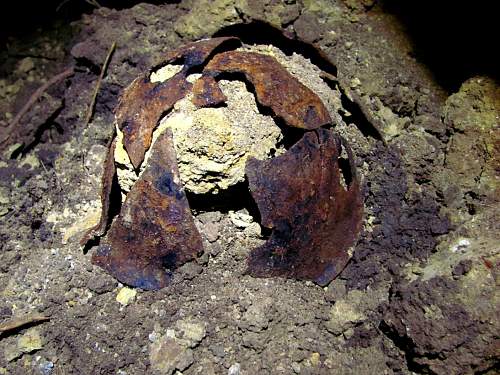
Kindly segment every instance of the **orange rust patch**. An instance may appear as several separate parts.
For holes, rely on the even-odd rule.
[[[286,153],[273,159],[262,161],[251,158],[247,163],[246,171],[249,181],[250,189],[262,215],[262,225],[273,230],[271,236],[264,245],[253,250],[248,261],[248,273],[253,276],[261,277],[280,276],[314,281],[321,285],[326,285],[343,270],[349,259],[348,249],[354,245],[362,223],[363,202],[351,155],[348,149],[352,180],[346,188],[340,183],[341,173],[338,162],[342,141],[329,130],[319,129],[313,132],[306,133],[301,140]]]
[[[221,73],[243,73],[254,87],[257,101],[264,106],[271,108],[275,114],[283,119],[289,126],[311,130],[332,122],[327,110],[317,95],[291,75],[277,60],[270,56],[252,52],[229,51],[218,54],[208,63],[204,70],[204,74],[215,76]]]
[[[195,226],[184,190],[179,184],[179,175],[171,130],[167,129],[158,139],[146,169],[130,191],[119,215],[113,222],[104,241],[92,258],[93,263],[103,268],[123,283],[145,289],[159,289],[168,285],[172,277],[172,271],[187,261],[193,259],[202,249],[201,237]]]
[[[124,134],[123,143],[134,168],[138,169],[143,161],[145,154],[151,143],[153,132],[162,116],[171,109],[176,102],[184,97],[191,90],[192,86],[186,79],[189,69],[203,64],[208,57],[220,46],[229,42],[234,43],[239,41],[235,38],[215,38],[191,43],[167,54],[161,64],[167,64],[181,59],[184,65],[181,72],[164,82],[158,83],[150,83],[150,76],[155,67],[134,80],[125,90],[116,109],[116,118],[119,128]]]
[[[220,88],[217,82],[213,77],[209,76],[203,76],[195,82],[193,86],[193,97],[192,101],[195,106],[199,108],[206,107],[212,107],[224,103],[227,99]]]

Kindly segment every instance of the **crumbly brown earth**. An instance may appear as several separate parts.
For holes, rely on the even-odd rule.
[[[32,312],[48,316],[50,320],[0,334],[0,374],[178,374],[474,374],[494,374],[498,369],[498,274],[499,120],[500,96],[498,84],[488,77],[470,77],[456,93],[448,93],[435,82],[429,72],[412,57],[412,46],[394,17],[368,1],[327,2],[319,0],[287,2],[223,0],[214,2],[203,0],[157,6],[144,4],[120,12],[102,8],[80,21],[75,42],[48,47],[42,34],[33,56],[50,51],[55,61],[33,58],[8,62],[15,68],[0,80],[1,120],[5,126],[43,80],[74,64],[77,73],[63,84],[53,86],[22,120],[0,160],[0,318],[3,323]],[[346,270],[327,287],[282,278],[258,279],[244,274],[248,252],[265,241],[245,195],[245,186],[212,197],[190,196],[198,227],[205,241],[206,254],[176,271],[173,285],[154,293],[125,288],[90,261],[91,247],[86,254],[77,243],[84,232],[99,220],[99,187],[108,143],[114,132],[113,111],[120,91],[164,53],[185,42],[211,36],[234,24],[250,24],[250,34],[272,36],[267,45],[279,40],[260,21],[264,21],[319,45],[336,67],[336,77],[329,78],[333,98],[335,130],[347,139],[353,150],[364,185],[365,214],[363,230]],[[83,126],[100,67],[113,40],[118,44],[99,92],[92,122]]]

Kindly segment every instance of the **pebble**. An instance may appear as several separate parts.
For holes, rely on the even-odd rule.
[[[228,375],[239,375],[241,367],[239,363],[234,363],[236,364],[231,365],[229,369],[228,370]]]
[[[315,352],[311,354],[310,359],[311,365],[315,367],[319,365],[320,361],[320,354],[316,352]]]
[[[29,57],[25,57],[27,58],[22,59],[19,64],[17,68],[17,71],[20,73],[26,73],[35,68],[35,64],[32,58]]]
[[[155,342],[151,344],[150,353],[149,357],[152,368],[159,373],[167,375],[171,374],[176,370],[182,371],[190,366],[194,361],[193,352],[181,342],[173,337],[163,336]]]
[[[136,290],[128,287],[124,287],[122,288],[121,288],[116,297],[116,301],[120,303],[121,305],[125,306],[135,299],[137,292]]]

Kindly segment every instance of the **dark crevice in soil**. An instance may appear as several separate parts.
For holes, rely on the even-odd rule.
[[[191,209],[194,215],[205,212],[219,211],[223,213],[227,213],[230,211],[240,211],[238,210],[246,209],[256,222],[261,222],[261,215],[256,203],[250,193],[248,180],[245,180],[217,193],[196,194],[191,192],[185,192]]]
[[[407,337],[401,337],[393,330],[383,320],[379,325],[380,330],[387,338],[393,342],[395,346],[399,348],[404,354],[408,370],[414,373],[419,374],[434,374],[427,366],[419,364],[415,362],[414,343]],[[439,354],[436,354],[436,358],[437,358]]]
[[[20,148],[18,154],[13,154],[11,158],[15,158],[20,155],[26,155],[32,151],[36,146],[42,143],[49,143],[54,144],[61,143],[65,140],[63,139],[58,142],[54,141],[50,133],[47,140],[44,139],[47,134],[53,130],[55,130],[58,135],[63,136],[64,134],[64,129],[60,124],[55,121],[65,106],[63,105],[52,114],[48,120],[44,123],[38,126],[32,138],[33,139],[30,143],[25,146]]]
[[[50,28],[57,24],[66,25],[81,18],[81,16],[92,12],[97,8],[88,1],[82,0],[48,0],[28,2],[21,1],[9,2],[8,8],[6,5],[0,14],[0,45],[2,47],[8,37],[22,37],[37,33],[37,29],[42,28]],[[123,9],[127,9],[145,1],[138,0],[97,0],[100,6],[119,10]],[[158,5],[168,3],[177,3],[180,1],[174,1],[150,0],[146,3]]]
[[[351,164],[349,160],[345,158],[339,158],[338,161],[339,168],[341,173],[341,178],[345,179],[344,180],[345,186],[350,186],[353,180],[353,177],[351,168]]]
[[[223,36],[235,36],[241,39],[243,43],[251,45],[254,44],[269,44],[270,42],[286,54],[291,56],[294,52],[308,59],[322,70],[334,76],[337,76],[337,68],[321,51],[310,44],[297,39],[286,36],[283,31],[265,22],[259,21],[255,21],[245,24],[239,24],[227,26],[222,28],[213,35],[214,37]]]
[[[499,374],[500,372],[500,360],[496,360],[498,361],[493,365],[485,369],[477,371],[474,372],[474,375],[490,375]]]
[[[456,92],[464,81],[476,75],[488,75],[499,81],[499,70],[500,60],[494,47],[497,34],[497,11],[495,11],[495,2],[481,1],[473,6],[465,2],[457,2],[447,1],[437,2],[429,0],[416,2],[409,2],[393,0],[383,0],[381,5],[384,12],[389,12],[395,15],[406,30],[408,36],[412,39],[414,46],[413,56],[421,63],[427,66],[433,74],[435,79],[442,87],[450,92]]]
[[[383,142],[384,140],[380,132],[373,123],[369,121],[365,115],[361,107],[356,102],[352,101],[344,94],[343,90],[339,90],[341,91],[341,95],[340,95],[342,107],[349,112],[350,116],[347,116],[343,111],[339,111],[339,113],[346,124],[353,123],[365,137],[369,137]],[[324,81],[329,85],[328,81]]]
[[[116,216],[120,213],[122,205],[122,195],[120,186],[118,180],[117,174],[115,172],[113,179],[109,196],[109,208],[107,220],[106,224],[106,228],[102,236],[96,236],[88,241],[85,245],[83,251],[86,255],[91,248],[100,244],[101,238],[105,236],[112,222]]]

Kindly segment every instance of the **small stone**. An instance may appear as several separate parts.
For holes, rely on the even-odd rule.
[[[347,340],[351,338],[354,334],[354,330],[353,328],[349,328],[347,329],[343,332],[344,339],[345,338]]]
[[[29,330],[23,335],[19,338],[17,344],[19,349],[24,353],[30,353],[34,351],[42,349],[42,340],[38,330],[34,329]]]
[[[273,303],[273,299],[269,297],[266,297],[253,301],[253,304],[248,307],[247,311],[243,314],[242,325],[247,326],[249,330],[256,332],[262,331],[268,327],[269,321],[271,316],[270,309]]]
[[[174,76],[174,75],[178,73],[182,70],[184,66],[182,65],[176,65],[170,64],[165,66],[164,66],[157,70],[151,73],[150,80],[152,83],[159,82],[163,82]]]
[[[312,366],[317,367],[319,365],[320,361],[320,354],[316,352],[312,353],[309,359],[311,363]]]
[[[472,260],[468,259],[467,260],[463,260],[458,263],[454,268],[452,272],[452,276],[453,275],[455,279],[466,274],[472,269]]]
[[[34,366],[38,369],[38,373],[42,375],[48,375],[52,374],[55,364],[51,361],[49,361],[45,359],[40,356],[35,357]]]
[[[192,319],[184,319],[176,322],[176,328],[180,333],[182,339],[187,341],[188,346],[193,348],[199,344],[203,339],[206,335],[206,328],[205,324],[199,321]]]
[[[7,159],[11,159],[14,154],[20,149],[24,146],[23,145],[22,143],[15,143],[8,147],[7,148],[3,153],[4,157]]]
[[[4,357],[7,362],[13,361],[21,356],[26,353],[30,353],[34,351],[42,349],[42,339],[37,329],[36,328],[32,328],[18,338],[17,342],[4,346]]]
[[[219,344],[213,344],[209,346],[209,350],[211,351],[214,356],[221,358],[225,357],[225,351],[223,345]]]
[[[455,253],[456,252],[465,252],[467,249],[471,244],[471,243],[468,239],[464,238],[460,238],[451,248],[451,251]]]
[[[32,58],[31,57],[27,57],[23,59],[22,59],[19,64],[17,68],[17,72],[20,73],[26,73],[35,68],[35,64]]]
[[[136,290],[128,287],[124,287],[122,288],[121,288],[116,297],[116,301],[120,303],[121,305],[125,306],[135,299],[137,292]]]
[[[90,278],[90,279],[87,284],[88,288],[92,291],[98,294],[102,294],[108,292],[110,292],[115,289],[116,285],[117,284],[115,280],[108,276],[98,276],[100,277],[96,277]],[[90,273],[92,270],[91,268]]]
[[[215,257],[221,253],[223,249],[219,243],[212,243],[209,248],[210,254],[213,257]]]
[[[318,17],[311,13],[304,13],[294,22],[293,26],[297,34],[300,38],[308,43],[312,43],[316,41],[321,37],[321,33],[322,29],[321,25],[318,21]]]
[[[346,288],[345,283],[344,281],[340,279],[336,279],[329,285],[326,291],[325,296],[325,300],[329,302],[333,302],[337,301],[341,299],[345,296],[347,292]]]
[[[359,78],[353,78],[350,83],[350,87],[353,89],[354,89],[361,85],[361,82]]]
[[[256,238],[260,238],[261,236],[261,227],[258,222],[254,222],[244,229],[244,232],[247,236]]]
[[[32,154],[27,155],[25,158],[20,161],[21,165],[22,165],[31,169],[34,169],[40,167],[40,163],[38,159],[35,155],[31,153]]]
[[[234,363],[236,364],[231,365],[229,369],[228,370],[228,375],[239,375],[240,373],[241,367],[239,363]]]
[[[203,232],[209,242],[215,242],[219,237],[219,225],[215,223],[205,223]]]
[[[253,217],[242,211],[234,212],[230,211],[229,213],[229,217],[232,223],[238,228],[246,228],[252,224],[253,222]]]
[[[157,341],[159,337],[158,332],[154,331],[152,332],[148,335],[148,337],[149,341],[153,343],[153,342]]]
[[[293,373],[299,374],[301,370],[301,367],[299,363],[295,362],[293,362],[291,366],[293,371],[295,372]]]
[[[191,280],[195,277],[202,272],[203,268],[198,263],[194,262],[191,262],[184,264],[180,269],[185,279]]]
[[[182,371],[189,367],[194,361],[192,350],[188,348],[175,338],[166,336],[163,336],[155,342],[151,344],[149,357],[152,369],[158,374],[166,375],[170,375],[176,370]]]

